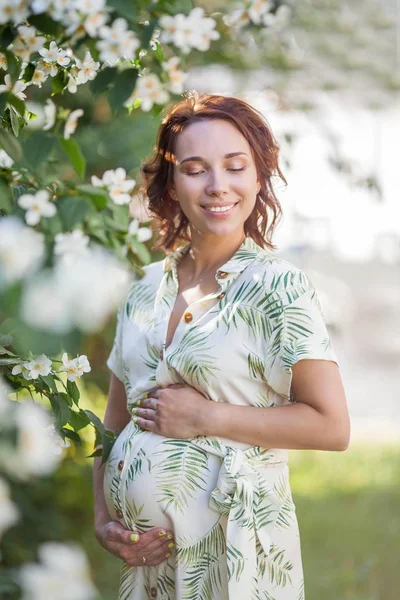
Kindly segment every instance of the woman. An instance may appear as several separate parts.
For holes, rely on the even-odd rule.
[[[170,251],[178,242],[187,241],[161,260],[146,267],[144,277],[133,284],[118,317],[115,342],[107,363],[112,371],[105,427],[121,432],[104,467],[95,469],[96,535],[103,546],[124,561],[119,599],[200,600],[302,600],[304,590],[298,527],[288,479],[287,449],[345,450],[349,440],[349,418],[337,360],[326,329],[315,289],[303,271],[272,253],[271,236],[281,211],[271,183],[272,176],[283,177],[278,165],[278,146],[261,115],[240,99],[191,93],[168,112],[160,127],[154,154],[143,166],[151,211],[160,221],[162,247]]]

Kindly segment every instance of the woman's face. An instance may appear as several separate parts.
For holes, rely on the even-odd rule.
[[[192,231],[197,230],[200,234],[210,236],[243,235],[245,222],[253,210],[260,187],[250,146],[245,138],[230,122],[223,120],[205,120],[190,124],[178,137],[175,150],[176,162],[174,166],[174,178],[172,193],[189,221]]]

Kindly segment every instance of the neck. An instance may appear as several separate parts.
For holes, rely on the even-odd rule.
[[[192,240],[189,251],[186,256],[188,267],[190,264],[190,269],[192,280],[200,280],[209,274],[214,273],[234,255],[245,239],[245,233],[242,231],[235,235],[231,235],[224,237],[216,237],[211,240],[201,236],[192,233]]]

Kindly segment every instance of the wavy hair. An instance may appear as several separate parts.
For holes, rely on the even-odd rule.
[[[280,169],[278,159],[279,147],[267,123],[261,113],[239,98],[219,95],[200,93],[192,91],[186,93],[183,99],[172,106],[161,121],[152,155],[143,161],[140,168],[144,182],[140,190],[149,198],[149,214],[154,217],[158,226],[159,237],[155,247],[167,250],[173,249],[182,241],[190,241],[189,221],[182,211],[178,202],[174,201],[170,195],[173,178],[173,168],[175,160],[175,146],[177,138],[182,131],[192,123],[202,120],[222,119],[231,122],[246,139],[252,151],[258,178],[261,185],[253,211],[244,223],[245,235],[251,237],[260,247],[277,248],[271,241],[273,232],[282,215],[281,206],[275,194],[272,182],[273,177],[279,178],[286,184],[286,180]]]

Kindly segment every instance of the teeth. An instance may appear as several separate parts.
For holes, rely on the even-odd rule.
[[[222,207],[207,207],[207,210],[214,212],[225,212],[231,209],[235,204],[233,204],[228,206]]]

